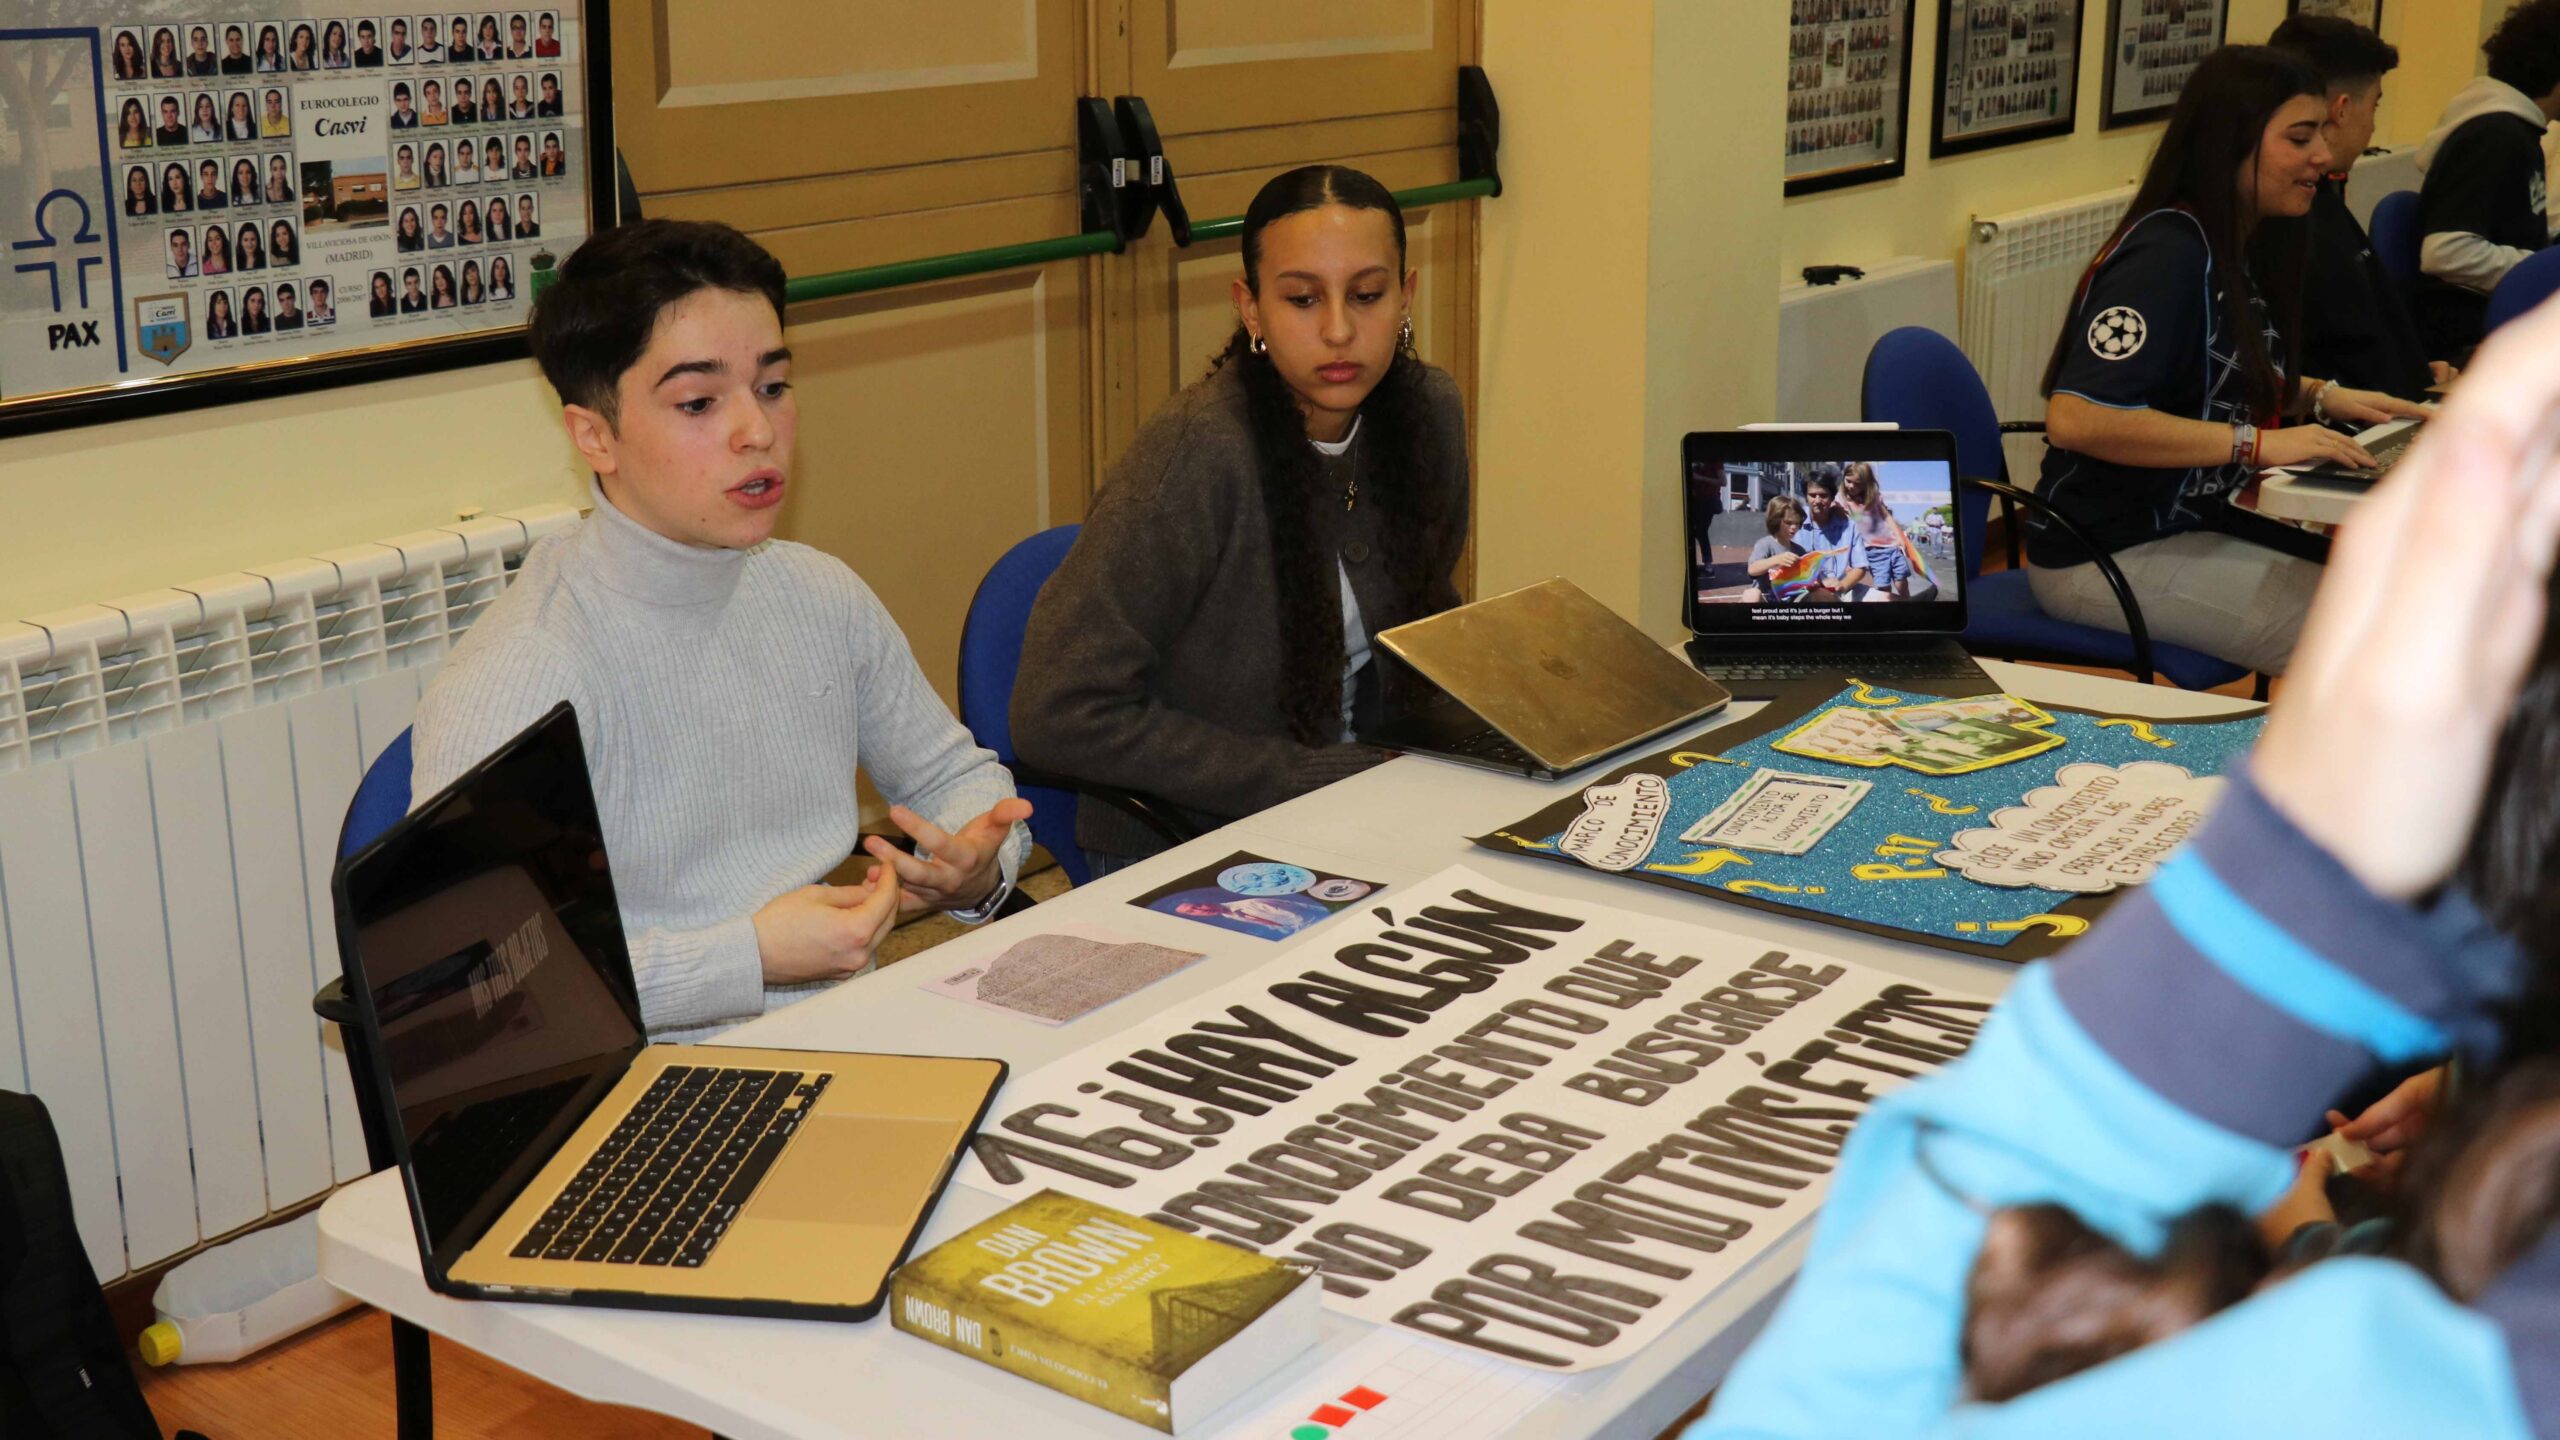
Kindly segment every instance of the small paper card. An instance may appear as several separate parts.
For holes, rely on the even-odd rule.
[[[1800,856],[1811,850],[1873,788],[1869,782],[1760,769],[1721,805],[1681,835],[1683,842]]]
[[[1940,776],[1965,773],[2015,761],[2062,745],[2062,737],[2051,732],[1983,720],[1951,719],[1933,729],[1909,731],[1906,739],[1890,753],[1889,760],[1927,775]]]
[[[1788,753],[1864,766],[1888,764],[1890,753],[1908,737],[1889,720],[1873,711],[1842,707],[1824,712],[1772,747]]]

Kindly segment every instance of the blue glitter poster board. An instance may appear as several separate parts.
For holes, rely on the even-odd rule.
[[[1587,868],[1901,939],[2019,963],[2055,952],[2154,866],[2158,852],[2180,839],[2219,789],[2218,778],[2256,742],[2264,714],[2201,720],[2120,717],[2063,708],[2015,705],[2014,725],[1982,725],[1977,748],[2016,754],[1966,767],[1942,753],[1893,763],[1870,755],[1861,764],[1807,754],[1812,735],[1836,736],[1895,727],[1873,717],[1904,711],[1940,721],[1949,701],[1855,682],[1812,707],[1770,707],[1744,721],[1622,765],[1588,787],[1474,842],[1490,850]],[[1781,772],[1778,819],[1752,831],[1747,790],[1764,770]],[[1718,842],[1746,831],[1753,841]]]

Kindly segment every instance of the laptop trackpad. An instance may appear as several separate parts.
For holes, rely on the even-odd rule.
[[[916,1214],[939,1180],[944,1163],[955,1153],[960,1136],[950,1122],[851,1115],[820,1115],[806,1120],[771,1175],[758,1187],[741,1219],[904,1224]]]

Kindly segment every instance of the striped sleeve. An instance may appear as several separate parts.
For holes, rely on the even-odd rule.
[[[2374,897],[2244,781],[2235,784],[2211,824],[2146,887],[2120,902],[2106,924],[2123,942],[2079,947],[2054,967],[2054,991],[2091,1041],[2155,1093],[2210,1124],[2271,1144],[2289,1146],[2305,1138],[2320,1115],[2380,1063],[2406,1067],[2459,1050],[2478,1056],[2494,1048],[2498,1028],[2490,1007],[2509,996],[2520,975],[2517,953],[2458,891],[2421,910]]]
[[[2490,1009],[2517,977],[2516,954],[2458,897],[2418,910],[2374,898],[2241,779],[2211,823],[2153,884],[2125,899],[2059,964],[2027,968],[1963,1060],[1879,1102],[1848,1141],[1798,1282],[1691,1436],[1711,1440],[1882,1434],[1974,1437],[2441,1433],[2521,1437],[2560,1349],[2560,1251],[2544,1258],[2550,1283],[2522,1271],[2474,1310],[2457,1306],[2406,1266],[2369,1260],[2329,1261],[2176,1338],[1998,1407],[1965,1404],[1958,1348],[1968,1280],[1988,1212],[2003,1206],[2055,1202],[2139,1253],[2155,1251],[2175,1218],[2207,1202],[2263,1210],[2291,1180],[2290,1148],[2379,1056],[2408,1061],[2492,1041]]]

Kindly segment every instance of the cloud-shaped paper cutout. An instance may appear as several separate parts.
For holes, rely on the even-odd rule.
[[[1978,882],[2001,887],[2031,887],[2094,894],[2150,880],[2167,854],[2192,834],[2228,786],[2221,777],[2199,777],[2178,766],[2154,760],[2115,766],[2085,762],[2063,766],[2052,783],[2025,794],[2022,803],[1993,813],[1990,826],[1958,832],[1936,860]]]
[[[1590,786],[1584,791],[1585,810],[1566,829],[1558,841],[1559,849],[1588,866],[1610,871],[1627,871],[1648,855],[1671,808],[1667,783],[1661,775],[1639,771],[1612,784]]]

